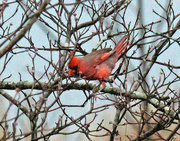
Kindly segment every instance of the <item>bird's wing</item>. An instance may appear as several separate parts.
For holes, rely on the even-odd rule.
[[[91,56],[95,56],[100,57],[102,54],[110,52],[112,49],[110,48],[103,48],[105,49],[96,50],[98,51],[93,51],[85,56],[88,56],[86,57]]]
[[[96,67],[98,65],[104,62],[108,57],[112,55],[113,52],[109,52],[113,49],[109,48],[104,48],[106,49],[102,49],[100,50],[94,51],[84,57],[85,60],[91,60],[91,64],[88,64],[88,65]]]

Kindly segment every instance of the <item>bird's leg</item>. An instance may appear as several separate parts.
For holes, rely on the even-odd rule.
[[[95,102],[97,100],[98,96],[99,93],[101,96],[101,92],[100,94],[101,90],[103,90],[106,86],[106,84],[104,80],[99,80],[100,83],[96,86],[93,88],[92,93],[95,99]],[[102,87],[101,85],[102,83]]]
[[[94,87],[92,91],[94,92],[92,93],[97,93],[98,91],[98,93],[106,87],[106,83],[104,81],[100,80],[99,81],[100,83],[96,86]],[[102,83],[102,87],[101,85]]]
[[[95,93],[99,92],[103,89],[100,89],[101,83],[99,84],[93,88],[92,92]]]
[[[99,80],[100,84],[95,87],[97,87],[99,92],[103,90],[106,86],[106,83],[105,82],[107,81],[103,80]],[[102,88],[101,86],[102,83]]]
[[[90,80],[86,80],[85,78],[85,83],[88,84],[89,84]]]
[[[100,91],[102,90],[101,85],[103,83],[99,83],[98,85],[93,88],[92,93],[93,96],[95,101],[99,98],[98,95],[101,95]]]
[[[103,88],[100,90],[103,90],[106,86],[106,85],[105,81],[102,81]]]

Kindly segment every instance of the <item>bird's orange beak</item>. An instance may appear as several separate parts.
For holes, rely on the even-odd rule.
[[[75,70],[69,69],[68,74],[68,76],[72,76],[70,75],[75,74]]]

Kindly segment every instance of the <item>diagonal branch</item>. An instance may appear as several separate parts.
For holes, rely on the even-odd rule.
[[[28,109],[22,105],[21,105],[19,101],[15,99],[3,90],[0,90],[0,94],[4,97],[9,101],[15,105],[15,106],[19,107],[19,108],[23,113],[29,117],[28,113],[29,113]]]
[[[86,22],[79,25],[75,28],[73,29],[72,33],[84,27],[87,27],[92,25],[99,21],[102,16],[105,17],[107,17],[112,14],[122,6],[125,2],[125,0],[120,0],[122,1],[118,2],[116,6],[114,6],[116,7],[112,9],[112,10],[101,16],[99,16],[95,19],[91,21]]]
[[[167,39],[161,40],[157,46],[157,48],[154,55],[153,55],[151,60],[152,60],[150,65],[148,65],[150,66],[146,68],[147,72],[146,70],[142,77],[144,80],[145,78],[149,72],[156,61],[158,57],[160,52],[164,46],[168,43],[169,39],[168,37]],[[176,31],[180,28],[180,20],[179,20],[175,27],[169,34],[170,37],[172,37]]]
[[[40,6],[38,10],[30,17],[29,16],[29,20],[25,26],[21,29],[17,35],[15,35],[15,37],[4,47],[0,50],[0,58],[2,58],[6,53],[10,51],[15,44],[21,39],[32,26],[38,19],[38,18],[45,8],[50,1],[51,0],[45,0]]]
[[[133,140],[131,141],[140,141],[146,139],[150,136],[154,134],[154,133],[163,129],[164,129],[164,126],[159,123],[158,123],[155,127],[151,129],[144,134],[140,136]]]

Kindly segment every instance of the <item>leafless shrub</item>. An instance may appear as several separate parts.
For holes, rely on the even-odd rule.
[[[0,136],[1,140],[30,140],[34,141],[42,139],[47,140],[55,140],[55,138],[67,140],[66,136],[73,134],[74,140],[126,140],[140,141],[145,139],[156,140],[177,140],[180,134],[178,130],[180,126],[179,120],[180,104],[179,87],[180,78],[179,74],[180,66],[176,63],[178,56],[174,55],[179,49],[179,29],[180,27],[179,14],[174,7],[174,3],[180,3],[172,0],[168,1],[165,6],[158,0],[151,1],[158,9],[154,8],[151,14],[150,20],[145,20],[146,16],[150,16],[141,0],[112,0],[104,1],[86,0],[66,1],[62,0],[56,1],[42,0],[12,1],[4,0],[0,6],[0,85],[1,103]],[[84,55],[93,50],[109,47],[114,48],[115,44],[125,35],[129,35],[131,44],[126,52],[122,55],[107,84],[107,87],[101,91],[95,92],[96,84],[78,77],[67,77],[67,64],[69,60],[69,52],[72,50],[80,55]],[[138,1],[139,5],[134,4]],[[161,9],[162,13],[158,10]]]

